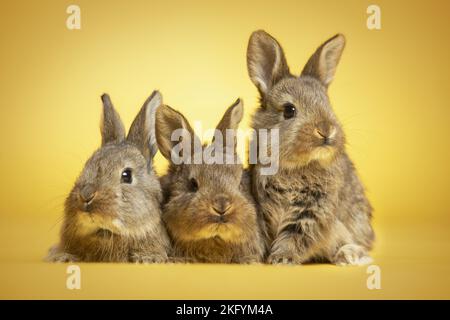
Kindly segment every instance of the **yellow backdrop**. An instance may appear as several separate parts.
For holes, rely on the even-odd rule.
[[[450,298],[449,176],[450,164],[449,135],[450,3],[446,1],[356,1],[284,1],[130,1],[28,1],[2,1],[0,9],[1,48],[0,53],[1,177],[0,226],[0,298],[372,298]],[[257,104],[257,92],[246,72],[246,45],[251,32],[261,28],[267,30],[283,44],[292,71],[298,73],[318,45],[339,31],[346,35],[347,45],[330,92],[333,105],[346,130],[349,151],[356,164],[375,209],[375,224],[378,240],[373,255],[382,272],[382,290],[367,290],[365,267],[340,268],[326,265],[289,267],[192,265],[186,266],[82,265],[82,291],[70,291],[65,288],[66,266],[45,264],[41,261],[50,245],[57,240],[64,199],[85,161],[99,144],[100,94],[108,91],[125,124],[129,125],[144,101],[154,89],[160,89],[166,103],[180,110],[192,121],[201,120],[204,128],[214,126],[225,109],[238,97],[243,98],[245,106],[244,128]],[[368,30],[366,8],[373,2],[381,7],[381,30]],[[81,7],[81,30],[68,30],[66,8],[73,3]],[[164,172],[165,162],[157,155],[158,173]]]

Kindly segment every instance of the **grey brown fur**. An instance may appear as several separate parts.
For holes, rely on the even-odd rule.
[[[171,142],[171,133],[177,129],[183,129],[183,138],[185,142],[192,136],[191,143],[200,143],[188,122],[182,114],[167,106],[161,106],[156,112],[156,136],[160,152],[171,162],[167,175],[162,178],[162,185],[165,196],[165,204],[163,208],[163,219],[173,242],[173,257],[175,261],[223,263],[253,263],[262,262],[265,247],[261,233],[262,219],[258,218],[254,202],[250,191],[250,177],[243,169],[241,164],[198,164],[190,163],[174,164],[171,155],[172,149],[177,142]],[[243,110],[242,103],[239,101],[228,109],[223,118],[216,128],[224,135],[226,129],[236,129],[242,118]],[[213,140],[211,145],[200,146],[201,151],[211,148],[218,154],[236,156],[235,145],[228,149],[223,149]],[[194,156],[184,154],[185,159]]]
[[[160,203],[162,199],[161,187],[152,167],[152,160],[156,146],[153,142],[151,126],[154,111],[161,103],[161,95],[155,91],[144,105],[131,126],[128,136],[126,138],[124,127],[108,96],[103,94],[103,118],[101,123],[102,145],[89,159],[65,202],[65,214],[59,244],[50,250],[47,260],[55,262],[79,261],[88,262],[136,262],[143,263],[166,262],[170,248],[170,242],[161,219]],[[121,183],[122,173],[127,168],[131,169],[132,177],[131,183]]]
[[[374,235],[371,225],[372,209],[354,167],[345,150],[345,138],[342,128],[331,107],[326,89],[332,80],[346,41],[342,35],[337,35],[322,44],[309,60],[299,77],[291,75],[282,48],[276,40],[264,31],[260,30],[253,33],[249,41],[247,57],[249,75],[260,92],[261,106],[253,117],[253,129],[267,129],[278,128],[280,132],[280,160],[278,173],[271,176],[260,175],[261,164],[252,165],[252,180],[254,193],[267,225],[268,240],[271,245],[268,263],[305,263],[315,261],[326,261],[340,265],[364,264],[370,261],[368,251],[373,247]],[[297,109],[294,117],[284,117],[288,102]]]

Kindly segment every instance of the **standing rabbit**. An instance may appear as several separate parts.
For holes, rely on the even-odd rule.
[[[284,263],[292,263],[297,264],[314,261],[325,261],[340,265],[357,265],[371,262],[368,252],[372,247],[374,234],[371,224],[372,209],[354,167],[345,150],[345,137],[341,126],[330,105],[327,89],[333,78],[345,44],[344,36],[339,34],[324,42],[310,58],[299,77],[295,76],[290,73],[282,47],[272,36],[261,30],[253,33],[249,41],[247,55],[248,71],[251,79],[260,92],[261,104],[253,118],[253,129],[278,129],[280,138],[279,145],[279,171],[273,175],[261,175],[262,164],[252,166],[252,180],[255,197],[259,203],[268,228],[269,242],[271,246],[268,262],[273,264]]]
[[[193,262],[232,263],[255,263],[263,261],[264,246],[261,228],[250,189],[250,176],[244,171],[241,163],[236,164],[237,155],[235,141],[229,147],[231,139],[225,145],[215,138],[211,144],[203,146],[186,119],[182,114],[167,106],[161,106],[156,112],[156,137],[159,149],[165,158],[170,161],[169,171],[162,179],[162,185],[165,198],[163,210],[163,219],[173,243],[174,260]],[[216,130],[220,137],[225,137],[227,129],[236,130],[243,116],[243,106],[239,99],[225,113]],[[231,158],[236,161],[222,164],[206,161],[201,157],[208,152],[221,158],[224,162]],[[176,151],[179,143],[172,139],[173,132],[181,132],[182,141],[192,152],[186,148]],[[193,160],[200,155],[200,162]],[[178,156],[185,160],[180,163]]]
[[[161,95],[155,91],[146,101],[133,123],[126,138],[121,119],[114,109],[108,95],[103,95],[103,117],[101,125],[102,145],[89,159],[65,202],[65,215],[59,244],[51,249],[46,260],[56,262],[78,261],[91,262],[166,262],[169,248],[169,240],[161,220],[160,204],[162,200],[161,186],[152,166],[152,159],[157,150],[153,130],[155,109],[161,104]]]

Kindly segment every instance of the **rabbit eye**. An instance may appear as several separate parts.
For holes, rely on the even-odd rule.
[[[288,103],[284,104],[284,110],[283,114],[285,119],[289,119],[295,117],[297,112],[297,111],[296,107],[292,104],[291,103]]]
[[[199,191],[198,190],[198,183],[196,179],[195,178],[191,178],[189,181],[189,189],[193,192]]]
[[[121,175],[121,182],[124,183],[131,184],[132,182],[132,173],[131,169],[128,168],[124,170],[123,171]]]

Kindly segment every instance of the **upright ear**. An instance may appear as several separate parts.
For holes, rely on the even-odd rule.
[[[149,98],[148,97],[140,111],[134,120],[130,128],[127,138],[128,141],[138,147],[148,161],[150,161],[155,155],[158,149],[157,147],[155,135],[155,114],[157,109],[162,103],[162,96],[158,91],[154,91]]]
[[[279,44],[275,39],[263,30],[259,30],[254,32],[253,32],[249,40],[247,52],[247,65],[249,74],[252,81],[257,87],[261,95],[264,96],[271,87],[284,77],[290,75],[289,69],[286,60],[282,47]]]
[[[334,77],[335,72],[345,46],[345,38],[342,34],[338,34],[331,38],[321,45],[311,57],[308,61],[302,72],[302,75],[306,75],[314,77],[321,81],[326,87],[330,84]]]
[[[120,117],[113,107],[111,100],[108,94],[102,94],[101,98],[103,102],[103,113],[100,127],[102,139],[102,146],[108,143],[119,143],[125,139],[125,129]]]
[[[165,158],[173,162],[171,155],[172,150],[176,145],[180,143],[180,137],[183,142],[189,142],[192,154],[194,149],[194,142],[197,138],[194,131],[185,117],[179,112],[166,105],[161,105],[156,112],[155,122],[156,140],[160,151]],[[172,140],[172,134],[174,134],[176,139]],[[200,142],[197,143],[201,146]]]
[[[216,129],[220,130],[224,135],[227,129],[232,129],[236,130],[238,127],[243,117],[243,104],[241,99],[237,99],[226,111],[224,115],[218,124],[216,128]]]
[[[227,129],[237,130],[241,121],[243,117],[243,103],[241,99],[237,99],[226,111],[224,115],[218,124],[215,130],[219,130],[222,136],[223,140],[218,147],[225,147],[229,144],[226,140],[228,137],[226,133]],[[237,141],[236,132],[234,131],[232,136],[234,140],[233,148],[236,153],[236,147]],[[212,144],[214,145],[215,139],[213,138]]]

